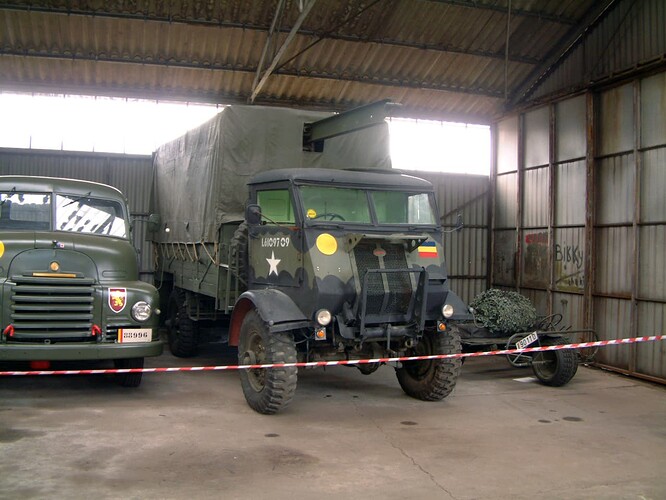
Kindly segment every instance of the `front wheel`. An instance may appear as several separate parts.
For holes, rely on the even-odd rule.
[[[270,333],[266,325],[256,311],[252,310],[248,312],[242,323],[238,350],[239,364],[245,365],[281,363],[297,363],[297,353],[293,335],[287,332]],[[290,403],[294,395],[297,383],[297,367],[291,367],[265,369],[240,369],[241,386],[248,405],[258,413],[267,414],[273,414],[285,407]]]
[[[401,368],[396,369],[396,376],[401,387],[406,394],[417,399],[428,401],[438,401],[449,395],[454,388],[461,368],[461,358],[447,358],[443,359],[404,362]],[[459,354],[461,350],[460,334],[456,328],[452,328],[445,333],[426,332],[416,347],[408,352],[406,356],[425,356],[437,354]]]
[[[545,351],[535,353],[532,362],[532,368],[535,375],[539,381],[545,385],[556,387],[562,386],[566,384],[573,378],[577,371],[578,365],[578,357],[576,351],[571,349],[563,349],[565,350]],[[555,345],[557,342],[550,341],[548,342],[542,342],[542,346],[549,345]]]
[[[137,373],[121,373],[115,374],[115,379],[118,384],[124,387],[138,387],[141,383],[143,372]],[[117,369],[123,369],[144,368],[144,358],[128,358],[126,359],[118,359],[114,360],[114,367]]]

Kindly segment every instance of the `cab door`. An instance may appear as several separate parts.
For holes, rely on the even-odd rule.
[[[250,288],[264,288],[268,286],[289,287],[299,287],[302,283],[303,278],[302,239],[302,232],[298,226],[295,214],[295,206],[288,185],[256,188],[256,203],[261,211],[261,221],[257,224],[249,224],[248,229],[249,242],[248,242],[250,273]]]

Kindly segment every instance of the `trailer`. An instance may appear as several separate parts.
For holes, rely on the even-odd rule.
[[[507,335],[473,323],[458,325],[461,333],[462,352],[474,352],[494,350],[511,350],[598,341],[598,337],[595,331],[590,329],[573,329],[569,326],[562,326],[562,314],[553,314],[538,318],[536,323],[528,330]],[[506,354],[506,358],[512,366],[520,368],[531,368],[536,378],[544,385],[556,387],[565,385],[571,381],[575,375],[579,364],[593,362],[597,347],[578,349],[566,349],[536,352],[519,352]]]

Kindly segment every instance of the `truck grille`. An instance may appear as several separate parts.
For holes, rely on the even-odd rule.
[[[11,301],[11,319],[14,329],[12,340],[24,342],[63,341],[90,340],[93,319],[94,281],[88,278],[47,278],[23,276],[13,278],[14,284],[12,288]]]
[[[412,280],[409,273],[393,273],[389,274],[372,274],[368,276],[367,309],[366,314],[405,314],[408,310],[413,290]],[[360,242],[354,249],[354,253],[359,276],[362,281],[368,269],[407,269],[408,267],[405,256],[405,250],[402,245],[394,244],[381,244]],[[376,256],[373,252],[379,247],[387,253],[382,257]]]

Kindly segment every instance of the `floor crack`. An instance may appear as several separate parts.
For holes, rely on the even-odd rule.
[[[377,430],[383,435],[385,440],[389,443],[391,447],[397,450],[412,463],[412,465],[425,474],[436,487],[448,495],[452,499],[457,499],[454,495],[435,479],[435,477],[427,470],[423,467],[410,455],[402,448],[393,442],[390,435],[379,425],[378,425],[374,419],[370,417],[369,419]],[[354,402],[354,406],[358,414],[366,418],[368,418],[363,414],[355,401]]]

